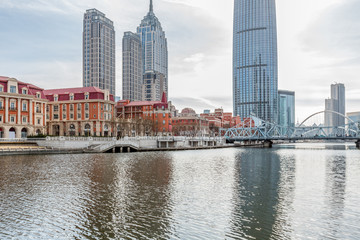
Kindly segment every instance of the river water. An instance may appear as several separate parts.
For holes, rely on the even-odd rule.
[[[360,150],[355,149],[353,145],[327,144],[294,144],[277,146],[271,149],[243,149],[237,148],[191,151],[87,155],[59,155],[0,157],[0,239],[217,239],[360,239]]]

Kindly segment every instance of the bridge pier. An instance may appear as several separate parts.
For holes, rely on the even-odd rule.
[[[357,148],[360,149],[360,140],[359,140],[355,143]]]
[[[265,148],[272,148],[273,142],[269,140],[265,140],[267,141],[264,141],[263,146]]]

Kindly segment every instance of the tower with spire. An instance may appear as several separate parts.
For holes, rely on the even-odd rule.
[[[150,0],[149,11],[142,21],[137,29],[137,33],[139,36],[141,41],[142,55],[143,88],[143,100],[148,101],[160,101],[164,91],[168,99],[168,57],[167,40],[166,38],[160,22],[154,13],[153,2],[154,1]]]

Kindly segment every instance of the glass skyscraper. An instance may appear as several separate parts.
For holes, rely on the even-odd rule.
[[[153,4],[152,0],[150,0],[150,6],[148,14],[144,18],[141,22],[140,26],[137,29],[137,34],[140,36],[142,49],[143,71],[144,80],[143,85],[143,100],[161,100],[162,92],[159,96],[151,89],[164,89],[164,90],[168,98],[168,59],[167,40],[165,36],[165,32],[163,30],[160,22],[154,13],[153,8]],[[160,76],[162,80],[160,81],[152,81],[145,78],[150,74],[153,76]],[[163,86],[158,85],[162,82]]]
[[[295,92],[291,91],[279,90],[279,99],[278,97],[279,105],[279,119],[278,124],[281,126],[285,128],[291,127],[295,127]]]
[[[267,121],[277,123],[278,119],[278,71],[277,48],[277,38],[276,17],[275,0],[235,0],[234,15],[233,42],[233,102],[234,114],[244,118],[252,115]]]
[[[88,9],[84,15],[83,26],[83,86],[86,87],[93,86],[104,90],[108,90],[111,94],[115,95],[115,34],[113,22],[105,16],[105,14],[95,9]]]

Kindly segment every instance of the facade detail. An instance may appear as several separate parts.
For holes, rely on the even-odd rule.
[[[266,121],[276,123],[278,120],[278,72],[277,49],[277,36],[276,17],[275,0],[235,0],[234,15],[233,42],[233,101],[234,115],[244,118],[255,116]]]
[[[123,56],[123,83],[122,88],[123,98],[132,101],[143,101],[143,73],[142,58],[141,41],[139,35],[135,34],[131,32],[125,32],[124,34],[122,46]]]
[[[166,95],[166,79],[164,75],[158,72],[149,71],[144,74],[143,83],[143,95],[142,99],[145,101],[156,101],[161,98],[162,94],[165,93]]]
[[[212,136],[216,136],[218,135],[221,128],[230,128],[235,127],[239,124],[241,123],[241,119],[239,116],[235,116],[234,117],[232,113],[225,113],[223,109],[221,108],[217,108],[212,114],[210,110],[205,110],[204,113],[200,114],[201,117],[206,119],[209,121],[209,125],[210,131]]]
[[[114,97],[106,90],[102,90],[96,87],[87,87],[83,88],[77,88],[61,89],[45,90],[44,93],[49,101],[46,111],[47,125],[47,131],[48,135],[57,136],[105,136],[109,137],[114,135],[113,129],[114,119],[113,120],[115,106]]]
[[[278,124],[281,126],[285,128],[291,127],[295,127],[295,92],[289,91],[279,90],[279,95],[278,99],[279,103],[279,119]]]
[[[165,32],[163,30],[160,22],[154,13],[152,0],[150,0],[150,8],[148,13],[141,22],[140,26],[137,29],[137,33],[140,37],[142,49],[142,63],[143,67],[142,70],[144,82],[143,83],[144,100],[149,99],[152,101],[160,101],[162,96],[162,92],[166,92],[166,96],[168,99],[168,59],[167,40],[165,36]],[[149,73],[157,77],[157,81],[152,82],[152,86],[148,88],[149,84],[145,80]],[[163,89],[163,91],[160,91],[160,95],[152,91],[156,91],[159,89]],[[151,95],[151,98],[147,98],[148,95]]]
[[[128,100],[122,100],[117,102],[116,109],[116,117],[117,135],[118,137],[133,136],[158,136],[171,135],[172,128],[171,121],[171,104],[167,101],[166,94],[164,93],[161,101],[139,101],[131,102]]]
[[[329,112],[325,112],[325,126],[341,126],[345,125],[345,118],[344,116],[346,111],[345,110],[345,88],[344,84],[338,83],[336,84],[332,84],[331,87],[331,98],[325,100],[325,110],[340,113],[338,114],[337,114]]]
[[[108,90],[110,94],[115,95],[116,86],[115,85],[115,34],[113,22],[104,16],[106,15],[95,9],[88,9],[84,15],[83,26],[83,87],[97,87],[103,90]]]
[[[42,89],[31,84],[22,82],[12,78],[4,77],[0,77],[0,138],[26,138],[27,136],[44,135],[46,134],[45,129],[46,124],[45,113],[46,105],[48,101],[45,96]]]

